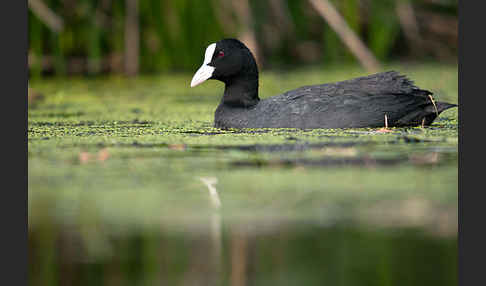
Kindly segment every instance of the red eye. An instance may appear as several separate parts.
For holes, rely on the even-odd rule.
[[[217,54],[218,59],[219,57],[223,57],[224,56],[224,52],[223,51],[219,51],[218,56]]]

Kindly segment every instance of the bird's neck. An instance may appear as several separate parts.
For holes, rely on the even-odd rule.
[[[239,77],[234,79],[230,79],[225,82],[225,88],[224,95],[220,103],[227,106],[248,108],[253,106],[257,104],[260,100],[258,96],[258,74],[253,76]]]

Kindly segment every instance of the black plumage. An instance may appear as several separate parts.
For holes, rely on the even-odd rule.
[[[214,126],[220,128],[344,128],[379,127],[387,126],[392,127],[430,125],[441,112],[456,105],[443,102],[436,102],[432,97],[432,92],[416,87],[408,78],[394,71],[385,72],[333,83],[305,86],[268,98],[260,100],[258,96],[258,70],[253,56],[247,47],[239,41],[234,39],[225,39],[217,42],[213,57],[208,65],[214,67],[214,72],[210,78],[219,80],[225,83],[225,91],[221,101],[215,112]]]

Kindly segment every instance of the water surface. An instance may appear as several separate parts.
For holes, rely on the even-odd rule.
[[[122,78],[49,80],[30,82],[31,86],[45,96],[30,104],[28,113],[29,277],[31,285],[420,285],[457,285],[457,109],[448,110],[430,127],[396,128],[384,133],[377,129],[294,130],[289,129],[221,130],[212,127],[213,113],[220,99],[222,84],[212,81],[195,89],[189,89],[190,73],[126,79]],[[358,68],[322,71],[313,70],[262,74],[260,88],[262,98],[304,85],[342,80],[363,74]],[[437,100],[457,103],[457,66],[422,65],[391,67],[407,74],[421,87],[433,91]]]

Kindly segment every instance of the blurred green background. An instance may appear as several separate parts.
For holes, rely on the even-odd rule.
[[[260,70],[260,98],[265,98],[305,85],[332,82],[392,69],[408,76],[420,87],[432,91],[437,100],[457,103],[457,0],[233,0],[29,0],[29,89],[28,134],[29,285],[380,285],[457,285],[457,175],[458,109],[447,110],[429,127],[391,128],[389,133],[373,129],[259,130],[220,130],[212,127],[213,115],[222,94],[222,83],[211,80],[196,88],[189,88],[191,77],[202,62],[206,45],[226,37],[238,38],[247,44],[256,56]],[[345,22],[358,37],[379,65],[372,68],[353,54],[333,26],[336,17],[323,17],[316,7],[331,2]],[[213,206],[207,180],[218,190],[221,208]]]
[[[261,68],[288,67],[307,65],[336,65],[357,62],[335,32],[319,14],[309,0],[251,0],[237,1],[215,0],[125,0],[29,0],[29,65],[31,78],[47,75],[60,76],[74,74],[96,75],[110,73],[152,73],[195,69],[202,59],[204,51],[208,44],[226,37],[240,38],[256,53]],[[417,61],[456,61],[457,43],[457,0],[331,0],[350,27],[369,48],[379,61],[385,62],[394,60]]]

